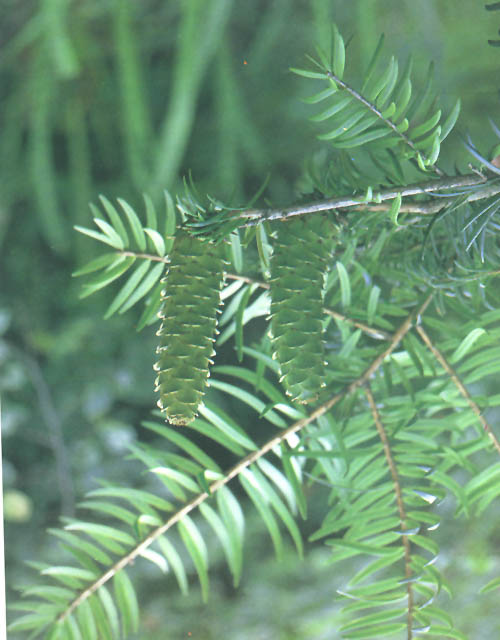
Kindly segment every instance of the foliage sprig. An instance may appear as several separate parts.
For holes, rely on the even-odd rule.
[[[103,289],[128,274],[105,315],[125,312],[141,300],[146,304],[138,325],[141,329],[161,317],[158,385],[168,420],[182,429],[150,419],[142,424],[152,437],[129,450],[159,482],[162,490],[102,485],[85,496],[86,517],[67,519],[53,532],[72,561],[55,566],[36,564],[45,583],[22,589],[23,599],[14,608],[24,613],[9,628],[56,640],[124,637],[138,630],[139,607],[128,567],[140,556],[163,573],[173,573],[183,593],[188,589],[188,557],[195,569],[204,599],[209,595],[210,530],[220,544],[236,586],[242,579],[247,497],[252,502],[268,532],[277,557],[282,557],[286,538],[302,553],[305,548],[299,520],[307,516],[307,497],[319,485],[329,487],[323,518],[308,542],[323,541],[331,550],[331,563],[365,559],[346,584],[337,584],[342,610],[337,630],[343,638],[374,638],[399,633],[410,639],[423,634],[464,639],[441,604],[440,593],[453,591],[435,561],[440,551],[432,533],[440,521],[439,505],[446,495],[453,495],[459,515],[478,516],[500,495],[500,443],[485,412],[500,406],[500,395],[488,394],[493,376],[500,374],[500,315],[491,283],[498,274],[498,173],[469,140],[466,147],[482,165],[471,174],[447,177],[438,165],[440,147],[458,118],[458,101],[443,122],[430,83],[412,100],[411,63],[400,76],[394,57],[380,74],[381,39],[359,92],[344,80],[346,48],[335,27],[330,57],[319,50],[314,70],[296,70],[302,77],[327,84],[308,101],[325,107],[315,119],[328,125],[321,137],[333,151],[318,174],[306,177],[314,187],[327,187],[314,203],[279,209],[234,209],[213,199],[203,206],[191,183],[177,203],[166,193],[162,216],[146,197],[146,225],[125,200],[117,207],[101,197],[106,219],[93,207],[97,231],[79,227],[78,231],[112,248],[74,274],[90,276],[82,297]],[[212,351],[234,337],[236,362],[211,367],[210,388],[251,416],[250,424],[266,424],[272,435],[263,438],[204,395]],[[226,470],[189,436],[194,435],[223,448],[236,462]],[[265,329],[259,342],[247,340],[252,320],[271,317],[272,342]],[[345,155],[360,146],[368,155],[367,165]],[[215,338],[215,315],[222,299],[226,304]],[[237,478],[241,492],[227,485]],[[409,180],[415,173],[426,181]]]

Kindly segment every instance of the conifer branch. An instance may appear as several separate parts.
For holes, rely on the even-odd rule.
[[[500,183],[495,179],[490,180],[484,176],[476,174],[467,174],[462,176],[446,177],[405,186],[400,186],[382,190],[376,194],[378,201],[376,205],[363,202],[363,197],[342,197],[313,202],[286,208],[274,209],[249,209],[235,214],[235,219],[239,218],[249,220],[241,226],[253,226],[262,221],[284,220],[292,217],[316,213],[336,209],[344,209],[353,208],[352,210],[364,211],[373,206],[379,206],[380,202],[393,199],[400,195],[404,197],[446,191],[450,189],[473,187],[484,185],[485,189],[472,190],[466,202],[470,202],[489,197],[500,193]],[[436,211],[430,209],[418,210],[418,204],[414,212],[427,215]],[[440,198],[438,202],[438,210],[447,204],[449,200]]]
[[[182,593],[189,587],[184,559],[190,557],[205,601],[209,594],[209,526],[221,544],[235,587],[241,580],[245,544],[246,496],[254,504],[269,534],[279,560],[288,534],[301,555],[304,544],[298,517],[307,518],[310,480],[329,488],[323,521],[309,541],[326,538],[334,563],[360,556],[377,556],[351,578],[344,611],[351,619],[338,631],[349,637],[385,637],[399,633],[411,640],[418,633],[462,637],[438,602],[427,608],[447,583],[433,563],[440,546],[423,532],[437,527],[438,517],[426,508],[451,490],[463,512],[477,502],[480,512],[500,495],[500,479],[494,462],[476,476],[474,460],[477,452],[500,450],[500,442],[478,406],[499,406],[496,396],[476,402],[441,350],[455,354],[450,361],[480,384],[500,368],[495,348],[500,330],[483,279],[500,273],[497,236],[500,208],[500,156],[495,146],[491,162],[480,154],[469,136],[463,144],[478,166],[467,165],[467,175],[448,175],[437,165],[441,146],[458,121],[460,99],[444,118],[432,87],[431,68],[423,91],[413,90],[410,59],[400,77],[398,60],[381,61],[382,35],[358,91],[344,81],[346,46],[335,24],[329,53],[317,47],[319,62],[309,57],[316,69],[290,69],[294,73],[327,86],[303,100],[321,110],[310,117],[321,127],[318,137],[337,151],[311,158],[308,195],[298,195],[293,206],[257,208],[268,180],[239,208],[198,191],[190,174],[175,199],[167,192],[161,209],[145,194],[143,216],[120,197],[115,205],[103,195],[92,209],[95,228],[74,227],[107,249],[72,275],[90,277],[82,289],[82,299],[121,280],[104,318],[143,303],[138,330],[160,319],[156,386],[169,423],[142,422],[155,438],[129,445],[130,453],[163,482],[160,491],[101,483],[80,506],[92,512],[95,522],[64,518],[60,529],[51,531],[73,557],[68,566],[34,563],[48,583],[22,589],[21,615],[10,628],[58,639],[126,636],[139,632],[139,607],[127,569],[141,556],[165,573],[173,570]],[[214,350],[233,338],[237,363],[217,366],[211,389],[252,412],[226,413],[226,401],[203,401]],[[200,86],[200,67],[191,80],[182,72],[193,37],[184,41],[174,79],[175,96]],[[220,0],[220,11],[195,57],[215,43],[231,0]],[[444,405],[435,384],[451,389],[446,411],[466,410],[453,429],[438,416]],[[325,281],[335,253],[339,261],[326,289],[341,297],[341,312],[325,307]],[[341,345],[338,358],[324,350],[333,317],[338,325]],[[202,2],[184,15],[183,31],[197,32]],[[490,309],[472,332],[467,307]],[[421,322],[435,294],[438,319],[425,316],[434,337],[432,341]],[[230,96],[229,102],[244,134],[246,114]],[[48,426],[55,415],[44,393],[38,393]],[[173,100],[168,118],[193,118]],[[463,486],[452,479],[457,468],[474,476]],[[446,311],[465,326],[450,334]],[[231,68],[224,63],[221,89],[230,88]],[[254,420],[271,425],[267,435],[253,433]],[[484,332],[479,350],[466,358],[467,347]],[[187,128],[178,137],[176,127],[160,140],[162,150],[172,131],[184,146]],[[217,340],[216,319],[222,299],[226,303]],[[465,445],[471,420],[480,436]],[[254,340],[266,317],[271,327]],[[192,421],[192,431],[173,428]],[[186,553],[176,551],[177,533]],[[174,144],[170,173],[178,155]],[[482,592],[499,586],[493,579]],[[500,129],[491,121],[494,134],[500,139]],[[160,183],[156,169],[151,184]],[[235,478],[243,491],[233,491]]]
[[[386,126],[392,129],[393,133],[398,137],[418,155],[419,152],[413,141],[403,133],[399,131],[395,123],[385,117],[382,113],[373,103],[368,100],[353,88],[342,80],[336,75],[330,71],[326,72],[326,76],[335,82],[339,87],[347,92],[381,120],[383,121]],[[439,176],[444,176],[443,172],[435,165],[432,168],[435,173]]]
[[[451,196],[449,197],[443,197],[405,204],[402,204],[399,210],[400,213],[412,213],[422,215],[432,215],[438,212],[448,205],[453,203],[457,196]],[[481,189],[471,192],[466,202],[474,202],[500,194],[500,182],[491,182]],[[390,210],[390,206],[381,204],[368,204],[364,206],[353,207],[350,211],[375,212],[386,212]]]
[[[377,339],[390,340],[390,334],[383,330],[376,327],[372,327],[348,317],[341,313],[334,310],[328,308],[324,308],[324,313],[342,321],[346,322],[359,329],[371,337]]]
[[[489,424],[484,417],[480,408],[474,400],[454,370],[440,350],[433,344],[429,336],[420,323],[418,323],[415,328],[423,341],[450,377],[477,417],[483,428],[499,454],[500,454],[500,443]]]
[[[407,518],[404,505],[401,485],[398,473],[394,459],[392,455],[390,444],[386,433],[372,391],[368,382],[364,388],[376,427],[383,446],[385,457],[392,477],[398,510],[403,531],[407,530],[406,520]],[[408,640],[412,640],[412,626],[414,597],[412,585],[410,579],[412,575],[411,562],[411,547],[409,539],[407,535],[402,535],[402,541],[404,548],[406,586],[408,598],[407,633]]]
[[[218,490],[240,474],[245,469],[257,461],[299,431],[326,413],[341,400],[366,384],[388,356],[392,353],[414,324],[415,320],[423,315],[433,296],[432,292],[418,308],[410,313],[392,337],[390,343],[383,352],[376,357],[370,365],[360,376],[305,417],[298,420],[271,439],[258,449],[253,451],[237,463],[222,477],[210,484],[209,491],[203,491],[186,504],[163,524],[154,530],[128,553],[117,561],[113,566],[81,592],[60,615],[58,620],[62,621],[79,606],[117,573],[131,563],[157,539],[205,501]]]

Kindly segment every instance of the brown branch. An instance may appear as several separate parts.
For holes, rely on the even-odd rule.
[[[391,354],[411,328],[417,318],[422,315],[430,302],[433,294],[430,294],[416,312],[410,314],[391,338],[391,342],[382,353],[377,356],[371,364],[358,378],[317,408],[309,415],[297,421],[271,439],[257,450],[252,452],[235,465],[222,477],[211,484],[208,491],[201,492],[172,516],[162,525],[154,530],[142,541],[138,544],[126,555],[119,560],[107,571],[79,594],[59,617],[59,621],[63,620],[83,602],[117,573],[131,563],[160,536],[180,521],[185,516],[201,504],[219,489],[227,484],[245,469],[268,453],[292,435],[299,431],[324,414],[344,398],[367,383],[372,376],[382,364],[385,358]]]
[[[354,320],[334,310],[328,308],[324,308],[323,312],[335,318],[351,324],[376,339],[391,340],[391,335],[387,332],[380,329],[371,327],[365,324]]]
[[[448,362],[444,356],[433,343],[421,324],[417,323],[416,329],[423,341],[450,377],[462,395],[465,399],[476,416],[499,454],[500,454],[500,444],[491,427],[483,416],[480,408],[474,400],[452,367]]]
[[[476,192],[471,192],[470,197],[475,199],[481,199],[492,195],[491,188],[496,193],[500,192],[497,181],[488,182],[488,178],[484,176],[475,174],[467,174],[462,176],[446,177],[409,185],[390,188],[377,193],[377,204],[387,200],[392,200],[399,195],[403,197],[446,191],[450,189],[483,185],[487,188]],[[235,213],[235,219],[242,219],[249,220],[241,226],[253,226],[263,220],[268,221],[290,218],[290,217],[309,214],[336,209],[341,209],[355,207],[362,212],[369,205],[363,201],[363,197],[344,196],[337,198],[311,202],[286,208],[274,209],[250,209]]]
[[[438,212],[448,205],[453,203],[457,196],[451,196],[416,202],[402,204],[400,208],[400,213],[412,213],[422,215],[432,215]],[[470,193],[466,202],[473,202],[500,194],[500,183],[493,183],[487,185],[483,188]],[[377,204],[368,204],[364,206],[351,207],[350,211],[356,211],[363,212],[367,211],[372,212],[387,212],[391,209],[389,205]]]
[[[378,433],[384,449],[384,454],[388,464],[392,478],[401,525],[403,531],[407,529],[406,522],[406,515],[398,473],[392,454],[388,438],[381,420],[379,412],[372,391],[368,382],[364,388]],[[402,539],[404,550],[406,586],[407,590],[408,600],[407,635],[408,640],[412,640],[412,627],[414,600],[412,584],[409,580],[412,576],[411,563],[411,547],[408,535],[402,535]]]

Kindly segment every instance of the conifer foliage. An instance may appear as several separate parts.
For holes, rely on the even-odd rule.
[[[84,499],[86,518],[67,518],[55,532],[69,558],[56,567],[39,563],[41,582],[25,588],[18,608],[22,613],[9,628],[52,640],[112,639],[127,637],[139,628],[139,607],[127,567],[140,557],[165,574],[172,573],[184,593],[188,587],[186,563],[190,557],[206,599],[209,593],[209,564],[217,538],[236,585],[240,582],[244,556],[246,510],[252,502],[267,529],[278,559],[288,538],[302,555],[305,546],[300,525],[317,486],[328,487],[321,524],[308,539],[331,547],[332,564],[356,559],[356,570],[345,584],[335,584],[342,613],[323,622],[327,637],[356,638],[466,638],[442,604],[440,592],[453,590],[434,563],[440,550],[432,534],[440,522],[439,503],[452,494],[459,514],[483,518],[500,494],[500,444],[486,412],[500,405],[492,380],[500,374],[500,313],[498,302],[500,185],[496,168],[469,142],[463,150],[479,163],[468,174],[447,175],[439,165],[440,148],[458,119],[459,101],[447,111],[439,106],[430,81],[421,91],[413,86],[410,63],[400,75],[396,59],[384,63],[382,39],[359,87],[349,83],[344,40],[335,27],[329,55],[320,50],[304,69],[293,69],[311,84],[312,119],[320,123],[325,153],[312,163],[302,181],[309,194],[292,208],[232,208],[210,198],[202,205],[191,186],[175,203],[168,193],[161,208],[145,198],[145,224],[130,205],[101,199],[103,214],[94,207],[96,230],[78,229],[105,246],[107,251],[75,274],[87,277],[83,297],[124,279],[110,305],[107,316],[144,304],[139,329],[162,320],[158,335],[157,388],[163,414],[142,423],[152,438],[131,448],[131,454],[162,482],[161,492],[102,484]],[[236,362],[211,366],[210,388],[238,405],[272,432],[264,443],[238,418],[215,404],[206,389],[213,352],[234,338]],[[237,461],[225,470],[190,437],[196,434],[228,451]],[[268,321],[259,341],[247,342],[245,330],[257,318]],[[498,577],[482,587],[485,594],[499,585]],[[216,338],[216,319],[221,300],[225,303]]]

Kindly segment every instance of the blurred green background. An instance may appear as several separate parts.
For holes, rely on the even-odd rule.
[[[154,406],[154,327],[136,334],[137,311],[105,321],[101,318],[110,300],[108,291],[79,301],[80,282],[70,275],[100,249],[72,229],[75,224],[90,226],[89,203],[103,193],[110,199],[122,196],[140,211],[144,192],[159,202],[162,190],[179,191],[182,178],[190,169],[200,192],[241,203],[252,195],[269,172],[268,197],[275,203],[292,202],[297,196],[295,186],[309,154],[320,146],[300,98],[311,92],[308,83],[288,72],[289,66],[303,66],[304,56],[328,38],[331,21],[336,21],[348,44],[347,78],[359,78],[382,32],[386,33],[386,51],[404,62],[410,53],[415,57],[416,77],[424,80],[430,58],[435,61],[436,86],[448,108],[459,95],[464,102],[458,130],[470,132],[478,148],[486,154],[492,141],[487,118],[499,119],[500,51],[487,45],[500,28],[500,13],[486,12],[481,2],[441,0],[0,0],[0,283],[0,387],[2,402],[8,598],[14,600],[16,584],[33,581],[34,574],[23,561],[57,558],[57,547],[44,530],[57,524],[59,515],[73,515],[76,501],[101,478],[139,486],[147,482],[138,463],[125,460],[128,443],[149,437],[139,426]],[[311,545],[309,559],[300,563],[291,552],[280,566],[275,563],[268,538],[250,509],[246,568],[241,589],[234,591],[218,550],[214,550],[212,600],[202,606],[193,575],[191,598],[181,598],[173,581],[136,566],[144,610],[143,638],[318,639],[334,637],[335,589],[342,587],[342,577],[329,571],[325,548]],[[442,566],[457,591],[449,607],[459,627],[474,639],[499,637],[500,628],[493,598],[472,599],[473,588],[494,576],[500,565],[494,519],[480,527],[449,519],[436,534],[443,548]],[[444,149],[444,164],[466,169],[468,159],[457,135]],[[321,488],[311,491],[311,518],[303,527],[306,536],[321,518]],[[453,514],[452,502],[442,507],[444,516]],[[231,345],[219,358],[234,358]]]

